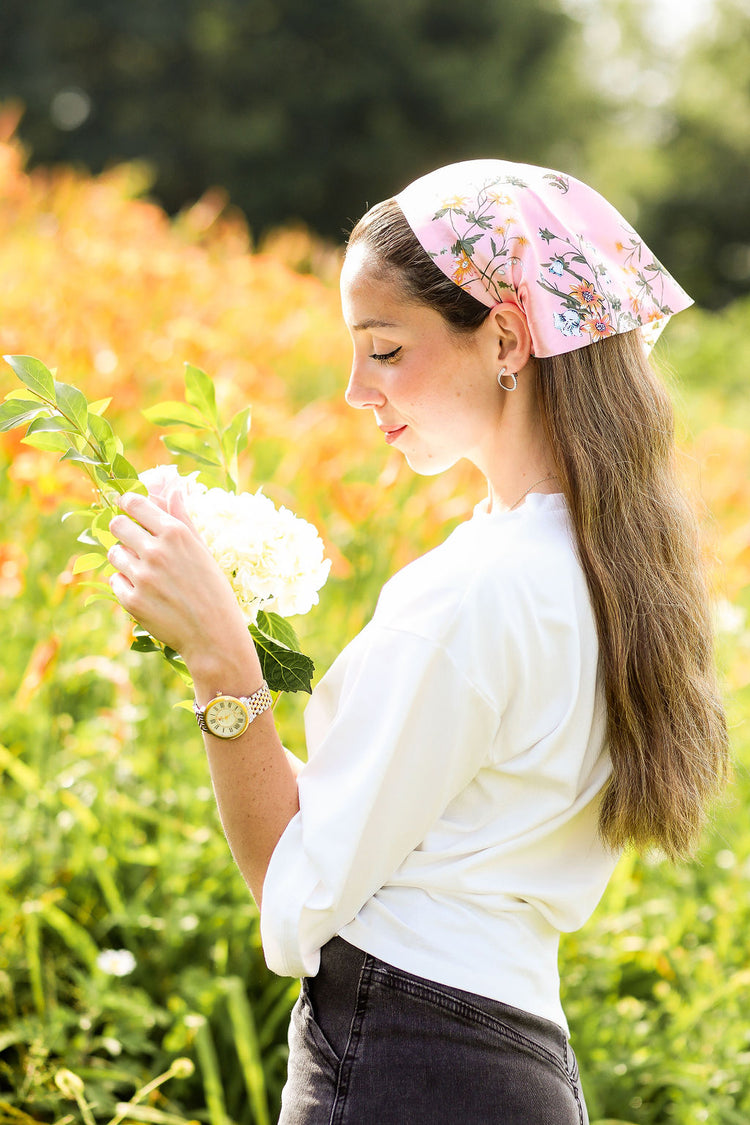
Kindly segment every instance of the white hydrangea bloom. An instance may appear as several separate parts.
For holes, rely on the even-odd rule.
[[[271,500],[260,492],[235,494],[219,488],[207,489],[195,479],[196,474],[181,478],[170,465],[140,475],[152,493],[152,482],[161,495],[180,488],[194,525],[230,582],[247,623],[255,623],[259,610],[273,612],[283,617],[307,613],[318,601],[318,591],[326,581],[331,563],[324,556],[324,545],[315,527],[283,507],[277,509]]]
[[[200,535],[230,581],[246,620],[253,624],[260,609],[277,613],[283,617],[307,613],[318,601],[318,591],[326,581],[331,561],[324,559],[323,544],[314,526],[283,507],[277,509],[271,500],[259,492],[234,494],[214,487],[202,493],[192,492],[187,499],[188,511]]]

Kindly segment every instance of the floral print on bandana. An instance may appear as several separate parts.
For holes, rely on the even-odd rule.
[[[542,168],[495,160],[465,162],[432,172],[409,186],[395,198],[423,247],[449,278],[488,306],[510,301],[519,305],[526,314],[537,356],[559,354],[638,327],[649,347],[670,316],[693,303],[650,251],[625,219],[593,189],[569,176]]]

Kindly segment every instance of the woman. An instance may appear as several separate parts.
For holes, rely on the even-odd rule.
[[[438,473],[466,457],[487,477],[488,499],[441,545],[387,582],[372,620],[321,680],[305,713],[310,763],[303,767],[282,750],[258,662],[229,586],[194,533],[178,496],[167,504],[131,495],[113,522],[113,589],[124,606],[155,635],[182,653],[191,673],[222,821],[236,861],[258,902],[266,960],[275,971],[304,977],[290,1032],[290,1067],[280,1116],[284,1125],[321,1123],[581,1125],[588,1118],[558,992],[558,933],[580,927],[594,908],[625,844],[656,844],[672,857],[688,853],[726,764],[726,728],[713,674],[709,609],[693,518],[674,481],[671,407],[646,358],[646,343],[689,299],[615,210],[590,188],[559,172],[493,160],[464,162],[433,172],[366,214],[352,233],[342,274],[342,309],[355,346],[347,402],[366,411],[418,474]],[[255,717],[231,744],[210,732],[205,705],[220,693],[241,697],[229,707]]]

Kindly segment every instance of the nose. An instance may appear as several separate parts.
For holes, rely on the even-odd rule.
[[[360,362],[355,359],[353,363],[349,381],[344,397],[347,404],[355,408],[365,409],[381,406],[385,403],[385,396],[373,383],[372,378],[366,378]]]

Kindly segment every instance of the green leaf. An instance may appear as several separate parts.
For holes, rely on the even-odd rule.
[[[87,425],[88,413],[88,403],[82,392],[72,385],[55,381],[54,385],[58,409],[77,426],[78,431],[85,434]]]
[[[229,475],[235,488],[238,486],[236,478],[238,474],[237,462],[239,453],[247,447],[249,433],[251,426],[251,408],[247,407],[240,411],[234,416],[226,429],[221,436],[221,443],[225,461],[230,467]]]
[[[214,426],[218,426],[219,420],[215,396],[215,390],[212,380],[200,369],[186,362],[185,369],[185,395],[187,402],[193,406]]]
[[[169,663],[180,676],[183,681],[192,687],[193,681],[185,663],[179,653],[167,646],[164,647],[163,654]]]
[[[139,652],[149,652],[162,651],[157,642],[144,630],[137,628],[134,632],[134,638],[130,646],[131,650]]]
[[[85,600],[83,604],[85,608],[97,602],[113,602],[118,604],[117,599],[107,584],[101,583],[101,590],[90,595]]]
[[[112,401],[111,395],[110,397],[97,400],[88,404],[89,415],[93,414],[97,416],[102,416]]]
[[[299,651],[299,642],[294,629],[286,619],[277,614],[271,612],[259,611],[256,623],[257,628],[265,635],[292,650]]]
[[[143,415],[152,423],[159,426],[176,425],[186,425],[200,429],[205,429],[208,421],[195,407],[188,404],[176,401],[166,401],[142,411]]]
[[[63,456],[60,460],[68,460],[77,463],[87,464],[97,466],[108,463],[107,462],[94,458],[75,449],[70,448]]]
[[[112,462],[112,471],[114,476],[117,481],[132,480],[138,480],[138,472],[132,464],[121,454],[117,454]]]
[[[25,400],[29,402],[27,389],[23,387],[19,387],[13,389],[4,395],[4,401],[10,401]],[[38,400],[34,399],[34,405],[39,406],[41,405]]]
[[[72,570],[73,574],[77,574],[90,571],[96,570],[107,564],[106,556],[97,552],[92,552],[80,556],[75,560]]]
[[[34,357],[22,355],[5,355],[4,358],[17,376],[33,393],[48,401],[55,402],[54,378],[52,374],[44,364]]]
[[[186,455],[198,463],[208,465],[213,467],[220,466],[220,461],[209,444],[194,434],[186,433],[172,436],[163,435],[161,439],[169,451],[177,455],[181,454]]]
[[[89,429],[103,456],[103,461],[112,462],[118,453],[117,443],[109,421],[90,411],[88,421]]]
[[[49,409],[41,403],[23,399],[7,400],[0,405],[0,432],[6,432],[38,416],[40,412]]]
[[[134,492],[143,495],[147,495],[147,490],[138,478],[118,478],[109,481],[112,489],[118,498],[128,492]]]
[[[50,416],[37,417],[28,427],[27,433],[52,432],[78,433],[78,430],[69,421],[57,414]]]
[[[109,530],[109,523],[112,518],[112,514],[111,510],[105,509],[98,513],[92,522],[89,531],[95,543],[99,544],[106,550],[117,542],[116,538]]]
[[[246,447],[251,426],[251,407],[246,407],[235,414],[223,434],[222,442],[226,441],[230,444],[224,447],[230,456],[232,452],[238,452]]]
[[[90,529],[86,528],[76,537],[76,541],[88,546],[98,547],[100,546],[99,542],[95,537]]]
[[[263,675],[271,691],[283,691],[294,692],[302,690],[311,693],[311,683],[314,667],[312,660],[303,654],[283,647],[264,636],[259,629],[251,625],[249,629],[257,650]]]
[[[67,451],[70,447],[69,439],[61,433],[42,432],[28,435],[21,439],[22,443],[26,444],[45,451],[62,452]]]
[[[94,506],[83,509],[72,509],[62,514],[60,518],[62,523],[66,522],[70,519],[77,516],[84,516],[90,521],[96,510]]]

